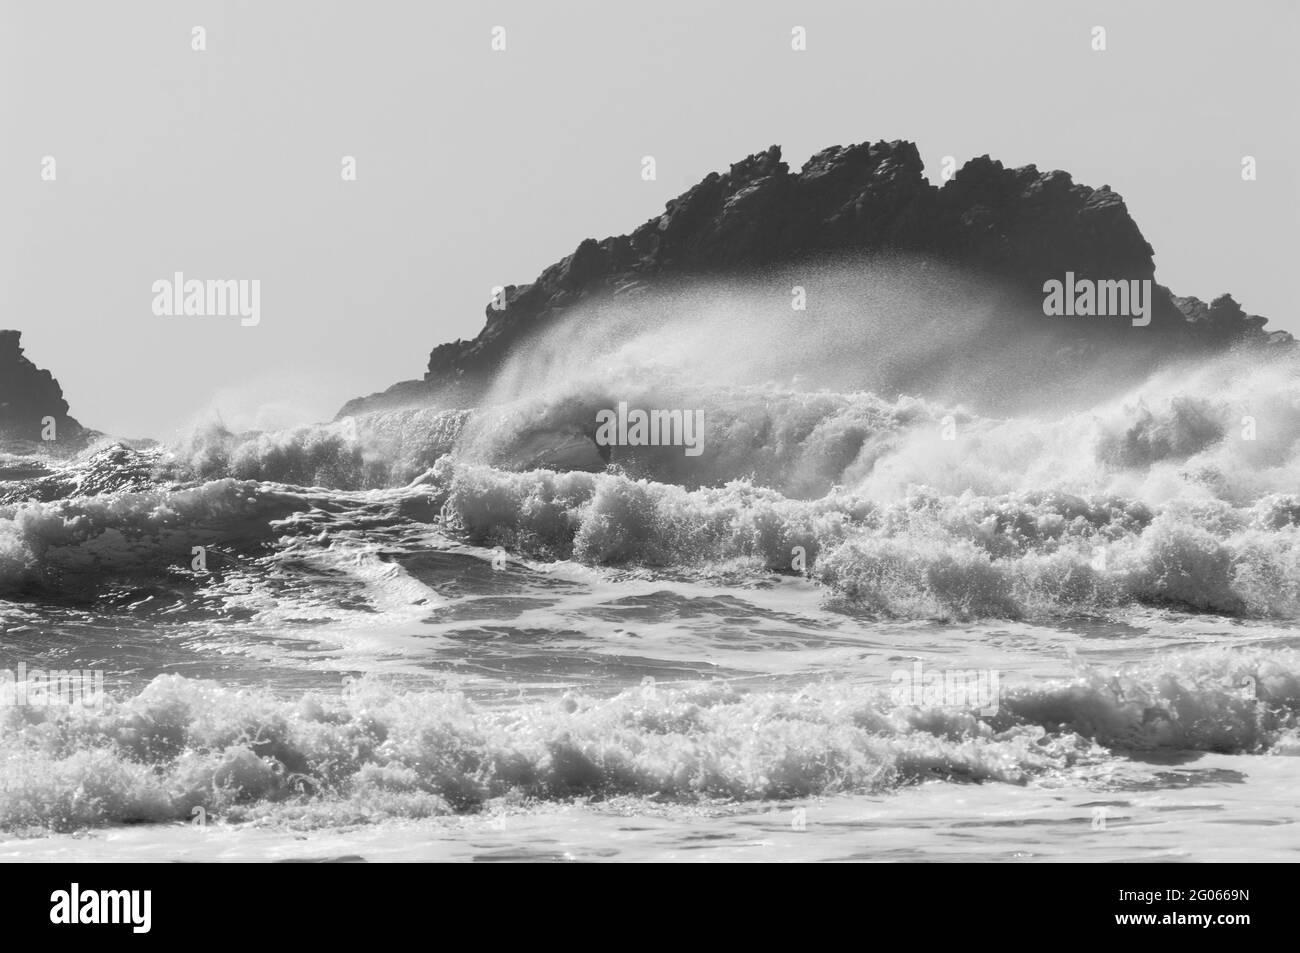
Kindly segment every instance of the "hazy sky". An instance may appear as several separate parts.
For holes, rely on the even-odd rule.
[[[478,333],[492,285],[527,282],[586,238],[629,232],[706,174],[778,142],[794,170],[824,146],[882,139],[916,140],[935,180],[942,155],[1067,169],[1082,183],[1119,190],[1156,253],[1158,281],[1207,299],[1226,290],[1278,327],[1300,332],[1290,287],[1300,251],[1296,49],[1300,4],[1278,2],[917,2],[490,2],[185,2],[0,0],[0,262],[0,326],[22,329],[29,358],[54,371],[81,422],[119,435],[164,437],[214,409],[236,427],[329,418],[346,399],[422,375],[433,345]],[[180,270],[189,277],[261,279],[261,324],[243,328],[236,317],[155,317],[151,284]],[[1257,157],[1258,181],[1241,181],[1242,156]],[[658,181],[641,180],[641,156],[656,157]],[[342,156],[356,156],[358,181],[341,180]],[[790,50],[792,26],[807,28],[807,51]],[[1091,27],[1105,26],[1108,50],[1091,50]],[[506,27],[506,51],[491,51],[491,29]],[[206,27],[206,52],[191,49],[193,26]],[[56,158],[57,180],[41,181],[41,161]]]

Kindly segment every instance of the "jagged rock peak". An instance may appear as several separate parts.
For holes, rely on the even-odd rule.
[[[1169,349],[1225,346],[1244,337],[1265,343],[1291,340],[1284,332],[1264,333],[1266,319],[1245,314],[1229,297],[1208,306],[1189,298],[1177,298],[1155,282],[1154,253],[1119,195],[1105,185],[1097,189],[1077,183],[1064,170],[1041,172],[1033,165],[1010,169],[986,154],[969,160],[940,186],[928,181],[917,145],[904,140],[822,148],[793,174],[775,144],[709,176],[666,204],[664,212],[626,235],[582,241],[573,253],[545,270],[531,283],[504,288],[504,308],[487,306],[485,328],[472,340],[439,345],[431,353],[423,381],[401,382],[386,394],[349,402],[342,414],[410,403],[437,389],[467,400],[515,346],[569,308],[594,295],[620,292],[675,275],[742,274],[822,254],[853,251],[919,254],[995,276],[1030,301],[1042,298],[1044,282],[1071,273],[1077,278],[1152,280],[1150,337],[1167,342]]]

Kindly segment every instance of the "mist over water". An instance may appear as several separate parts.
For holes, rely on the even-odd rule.
[[[1031,413],[1088,404],[1143,377],[1161,343],[1113,320],[1046,318],[1038,301],[993,279],[926,259],[884,256],[865,259],[831,259],[741,279],[683,279],[671,290],[633,291],[577,308],[527,342],[496,375],[490,403],[514,400],[581,380],[621,385],[778,386],[806,391],[869,392],[890,400],[900,395],[925,397],[987,413]],[[1079,366],[1088,341],[1097,342],[1089,366]]]

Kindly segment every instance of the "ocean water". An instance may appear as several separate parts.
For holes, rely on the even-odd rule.
[[[10,446],[0,472],[0,669],[100,670],[106,692],[98,705],[0,704],[0,856],[7,859],[548,860],[1295,860],[1300,849],[1300,631],[1300,359],[1281,353],[1224,355],[1152,374],[1071,406],[982,413],[948,400],[667,373],[630,359],[539,389],[509,376],[480,410],[398,410],[283,432],[239,435],[211,426],[147,450],[105,440],[74,455]],[[691,459],[675,447],[598,449],[585,435],[596,409],[619,402],[705,409],[707,452]]]

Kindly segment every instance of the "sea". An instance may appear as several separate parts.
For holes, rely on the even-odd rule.
[[[209,423],[162,442],[97,438],[76,450],[10,443],[0,455],[0,859],[15,861],[1152,861],[1300,861],[1300,360],[1292,349],[1191,358],[1059,403],[985,412],[950,397],[816,386],[816,380],[763,381],[681,368],[625,336],[617,359],[561,376],[534,355],[480,406],[382,409],[332,422],[253,432]],[[705,452],[690,458],[675,446],[602,447],[590,438],[599,412],[620,404],[703,410]],[[102,688],[64,699],[67,684],[96,684]]]

